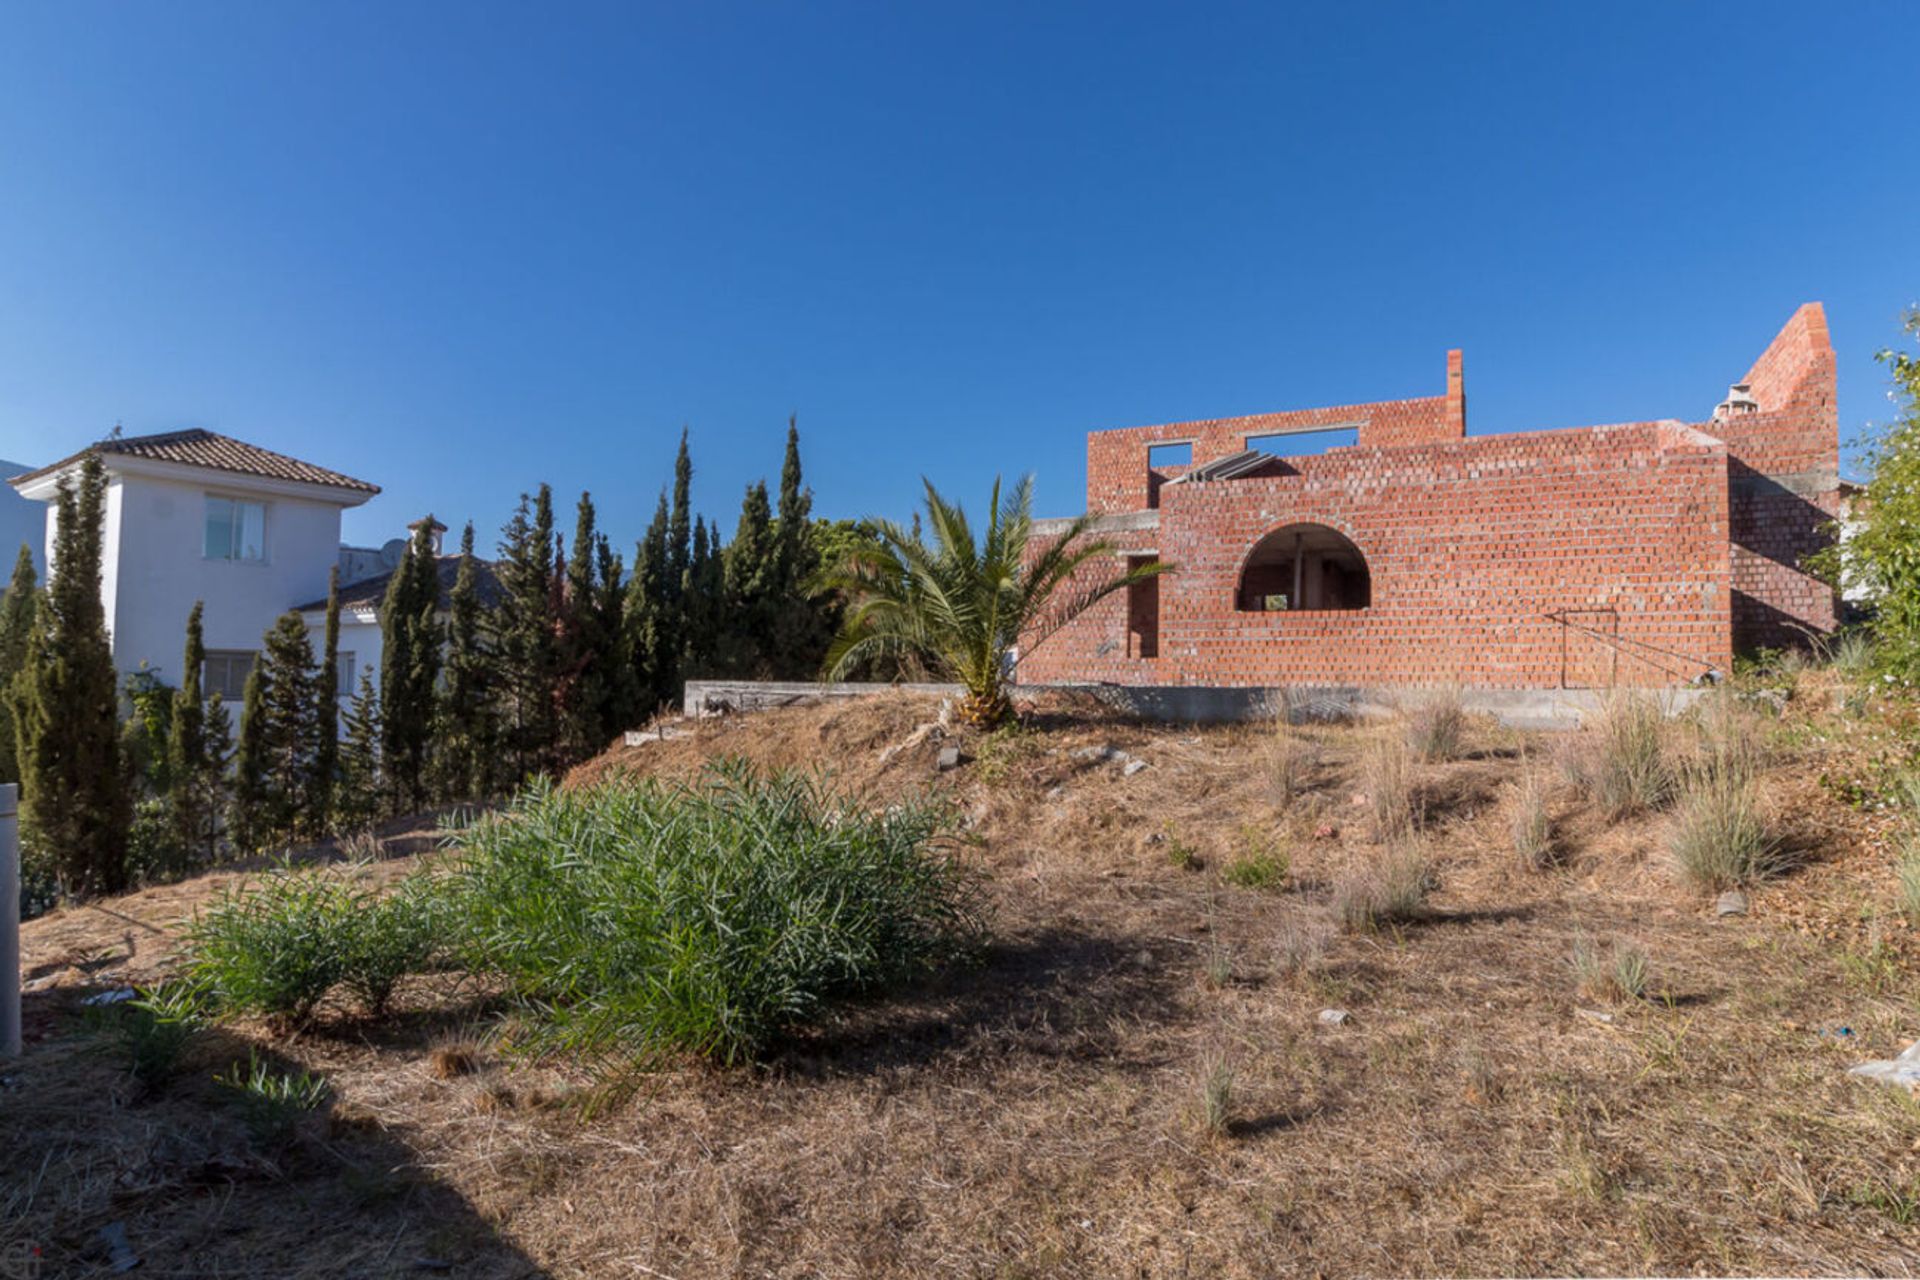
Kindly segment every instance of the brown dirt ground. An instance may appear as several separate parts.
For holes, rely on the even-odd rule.
[[[1320,928],[1334,877],[1375,850],[1358,796],[1361,752],[1396,723],[1299,728],[1305,789],[1283,802],[1274,785],[1272,727],[1141,727],[1071,699],[1034,707],[1026,732],[989,739],[955,734],[967,761],[936,773],[937,735],[886,756],[936,714],[932,702],[903,696],[704,723],[685,737],[612,751],[571,778],[576,785],[618,769],[683,777],[719,755],[821,768],[875,801],[926,788],[951,796],[965,823],[958,851],[987,876],[995,939],[983,963],[901,997],[852,1007],[750,1071],[685,1070],[655,1079],[645,1097],[584,1119],[588,1083],[561,1066],[525,1064],[487,1048],[488,995],[452,979],[417,980],[385,1023],[339,1014],[297,1038],[234,1025],[197,1050],[194,1068],[159,1098],[141,1099],[75,1005],[87,990],[164,974],[179,925],[234,872],[56,913],[25,928],[31,1049],[0,1084],[0,1254],[31,1239],[56,1275],[106,1273],[98,1229],[118,1221],[149,1274],[279,1276],[416,1274],[634,1276],[1910,1273],[1920,1270],[1920,1105],[1843,1070],[1920,1032],[1912,937],[1894,913],[1889,815],[1838,798],[1909,760],[1909,722],[1859,710],[1825,676],[1809,676],[1779,722],[1766,802],[1803,863],[1729,919],[1677,884],[1662,860],[1663,815],[1606,825],[1545,761],[1560,741],[1476,725],[1465,758],[1418,768],[1437,887],[1428,919],[1375,934],[1334,936],[1307,970],[1285,970],[1283,940]],[[336,1092],[325,1118],[290,1148],[260,1151],[219,1098],[212,1071],[252,1050],[327,1076]],[[1651,999],[1600,1007],[1576,993],[1568,960],[1577,940],[1636,942],[1652,959]],[[1517,777],[1528,767],[1550,781],[1561,867],[1522,869],[1507,839]],[[1291,871],[1279,889],[1235,888],[1222,871],[1261,847],[1284,851]],[[1205,1079],[1232,1072],[1231,1123],[1211,1136],[1198,1121]],[[1073,752],[1112,745],[1147,763],[1137,774]],[[416,862],[403,856],[346,872],[383,882]],[[475,1045],[473,1071],[450,1069],[435,1049]],[[1320,1025],[1325,1007],[1350,1011],[1346,1026]]]

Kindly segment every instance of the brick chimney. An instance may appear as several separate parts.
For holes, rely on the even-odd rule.
[[[1447,354],[1446,419],[1448,434],[1462,437],[1466,436],[1466,402],[1464,397],[1463,349],[1450,349]]]

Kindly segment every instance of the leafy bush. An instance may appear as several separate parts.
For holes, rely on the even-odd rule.
[[[1414,705],[1407,717],[1406,736],[1408,747],[1421,759],[1430,763],[1458,758],[1462,751],[1467,727],[1467,714],[1459,689],[1445,688],[1427,693]]]
[[[965,952],[981,936],[981,909],[972,878],[937,845],[946,810],[915,801],[873,814],[834,794],[822,782],[795,773],[761,774],[743,764],[726,764],[687,784],[621,777],[571,792],[536,785],[504,813],[483,820],[466,832],[455,897],[472,963],[499,975],[526,1004],[533,1046],[646,1066],[682,1052],[730,1063],[750,1057],[783,1032],[817,1019],[832,998],[889,986],[927,972]]]
[[[377,1016],[385,1012],[392,992],[403,977],[430,969],[442,950],[450,923],[437,880],[417,875],[403,882],[395,892],[374,901],[358,900],[342,919],[340,981],[367,1013]]]
[[[346,973],[353,914],[360,905],[354,892],[324,871],[281,866],[255,885],[230,888],[188,931],[188,970],[223,1007],[265,1015],[297,1026],[310,1020],[321,999]]]

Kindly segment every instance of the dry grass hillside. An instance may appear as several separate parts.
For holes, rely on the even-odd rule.
[[[1828,1273],[1908,1274],[1920,1269],[1920,1105],[1844,1070],[1920,1035],[1914,940],[1899,907],[1891,795],[1912,741],[1904,711],[1876,705],[1816,672],[1762,720],[1761,807],[1791,864],[1728,916],[1668,865],[1669,811],[1608,816],[1562,767],[1584,740],[1471,723],[1437,760],[1405,755],[1409,723],[1173,728],[1126,723],[1085,702],[1036,705],[1022,731],[985,737],[938,729],[936,703],[904,696],[703,723],[681,737],[613,751],[569,779],[575,786],[618,770],[686,776],[718,756],[824,769],[874,803],[931,789],[956,806],[959,854],[981,870],[992,909],[992,943],[978,964],[899,997],[853,1005],[750,1069],[689,1068],[653,1077],[640,1098],[592,1111],[593,1083],[564,1063],[529,1064],[489,1046],[490,993],[452,978],[411,980],[395,1018],[374,1026],[343,1011],[296,1037],[233,1023],[197,1050],[197,1072],[159,1097],[142,1097],[77,1005],[85,992],[166,972],[180,925],[220,876],[57,913],[26,926],[30,1051],[0,1089],[0,1250],[35,1241],[55,1274],[106,1274],[110,1223],[157,1275],[697,1276]],[[326,1078],[334,1093],[323,1118],[289,1145],[265,1152],[221,1104],[211,1074],[252,1051]],[[1531,802],[1548,823],[1531,857],[1516,853],[1517,811]],[[415,860],[403,855],[345,872],[380,882]],[[1341,928],[1362,900],[1379,908],[1373,928]],[[1394,897],[1396,873],[1429,889]]]

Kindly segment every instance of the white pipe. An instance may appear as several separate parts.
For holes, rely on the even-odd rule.
[[[22,1053],[20,963],[20,877],[17,817],[18,784],[0,784],[0,1057],[17,1057]]]

